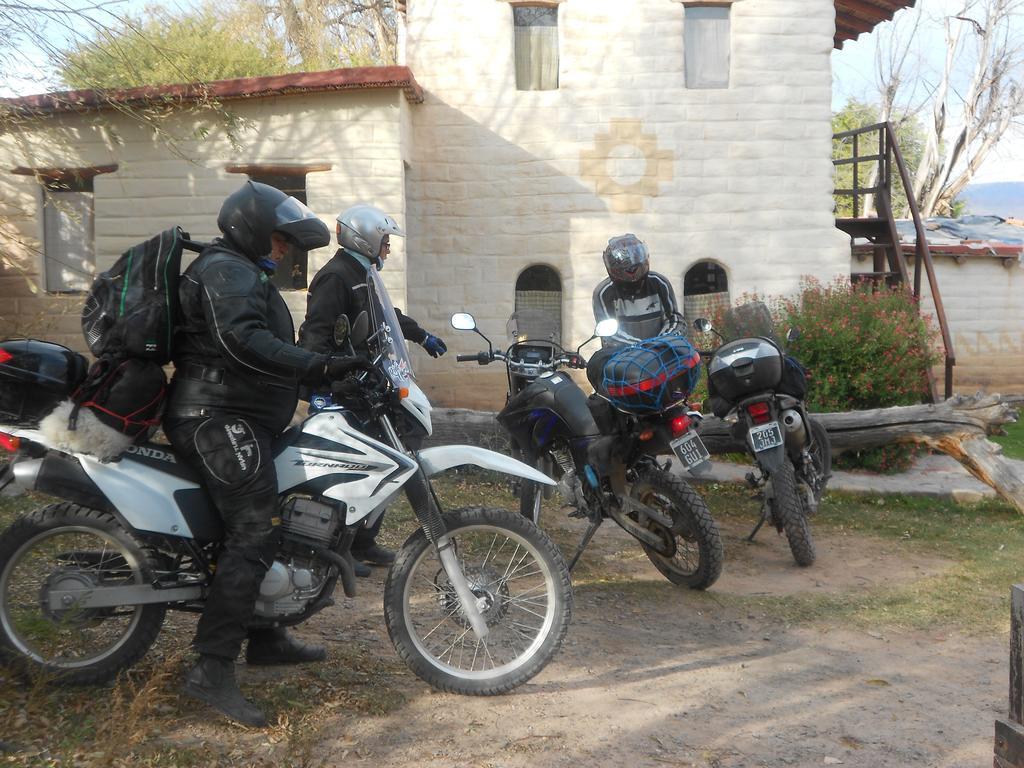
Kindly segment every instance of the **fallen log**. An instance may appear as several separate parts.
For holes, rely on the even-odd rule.
[[[1024,481],[1015,465],[1002,456],[1001,447],[987,439],[988,435],[999,433],[1003,425],[1015,422],[1021,399],[979,394],[971,397],[957,396],[940,403],[846,412],[812,414],[827,429],[834,452],[872,448],[894,443],[920,444],[954,457],[977,478],[991,487],[1024,514]],[[438,409],[433,412],[435,429],[430,444],[469,443],[501,451],[507,450],[508,441],[492,413],[462,409]],[[731,436],[731,423],[708,415],[698,431],[711,454],[745,452],[745,445]]]
[[[1017,421],[1017,406],[1021,399],[981,394],[972,397],[956,396],[940,403],[845,412],[812,414],[828,431],[833,452],[873,448],[894,443],[919,444],[954,457],[976,478],[993,488],[1002,497],[1024,514],[1024,480],[1018,467],[1003,457],[1001,446],[987,439],[988,435],[999,433],[1003,425]],[[730,424],[710,416],[701,425],[699,432],[711,454],[746,451],[743,442],[732,437]]]
[[[957,396],[940,403],[844,412],[815,413],[811,415],[826,428],[834,451],[859,450],[895,443],[913,443],[926,444],[941,450],[936,441],[949,437],[967,438],[982,437],[1000,432],[1002,426],[1017,421],[1017,410],[999,395],[979,395],[971,397]],[[708,415],[698,431],[711,453],[725,453],[745,450],[742,440],[734,440],[730,433],[731,424]]]

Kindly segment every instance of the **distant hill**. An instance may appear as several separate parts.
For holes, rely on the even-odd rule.
[[[967,203],[967,213],[977,215],[994,215],[1005,217],[1024,218],[1024,182],[1000,182],[968,185],[959,197]]]

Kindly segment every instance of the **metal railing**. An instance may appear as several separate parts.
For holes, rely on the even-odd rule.
[[[850,140],[851,152],[849,157],[833,158],[834,167],[852,165],[852,185],[848,188],[835,188],[834,193],[838,196],[849,195],[852,199],[852,214],[854,219],[866,218],[861,215],[867,208],[866,197],[874,204],[879,219],[887,219],[902,279],[907,277],[906,261],[902,245],[897,235],[892,205],[892,172],[895,167],[907,199],[908,207],[916,231],[915,258],[912,294],[920,304],[921,294],[922,269],[927,276],[931,297],[943,344],[945,365],[944,388],[945,398],[952,396],[953,374],[955,355],[951,336],[922,219],[913,191],[912,180],[899,148],[894,127],[889,121],[833,135],[834,141]],[[875,164],[867,182],[862,185],[862,167],[866,164]],[[862,147],[867,147],[872,154],[860,154]]]

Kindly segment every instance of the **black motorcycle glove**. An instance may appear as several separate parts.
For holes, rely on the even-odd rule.
[[[355,356],[332,356],[328,358],[324,368],[325,377],[328,382],[339,381],[355,373],[362,372],[374,372],[374,364],[364,356]]]

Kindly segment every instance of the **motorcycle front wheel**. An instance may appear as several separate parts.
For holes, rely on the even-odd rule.
[[[166,611],[162,604],[128,605],[109,608],[78,608],[74,604],[54,606],[49,597],[51,591],[78,590],[101,586],[123,586],[147,584],[153,580],[154,563],[138,541],[111,514],[68,503],[59,503],[41,509],[15,521],[0,537],[0,655],[27,673],[41,673],[65,684],[94,684],[106,682],[144,655],[158,635]]]
[[[572,607],[572,592],[568,569],[557,546],[536,526],[524,518],[499,509],[469,508],[444,514],[452,546],[488,627],[487,637],[478,638],[461,611],[460,602],[441,563],[437,550],[419,529],[404,544],[386,579],[384,599],[386,625],[397,652],[416,675],[439,690],[470,695],[497,695],[511,690],[538,674],[559,649],[568,628]]]
[[[802,503],[793,466],[787,458],[778,470],[771,475],[772,491],[770,502],[776,525],[785,533],[795,562],[802,567],[807,567],[813,564],[816,558],[816,552],[804,503]]]
[[[695,589],[705,589],[711,586],[721,574],[724,557],[723,547],[718,526],[700,495],[683,480],[659,469],[649,468],[638,473],[636,480],[629,488],[630,496],[645,505],[650,506],[674,520],[673,530],[667,531],[652,521],[648,523],[648,528],[663,537],[665,541],[661,551],[645,544],[641,545],[650,560],[660,573],[674,584]]]

